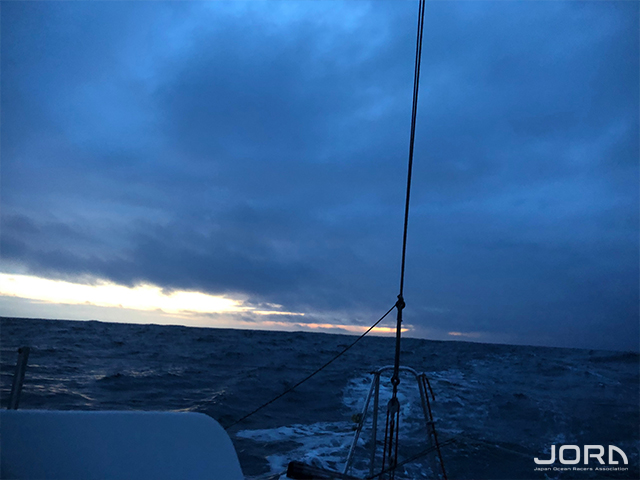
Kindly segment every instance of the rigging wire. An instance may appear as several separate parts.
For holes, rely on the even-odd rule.
[[[408,166],[404,220],[399,294],[396,305],[397,311],[397,320],[394,365],[394,369],[391,381],[393,387],[392,396],[388,403],[387,410],[383,451],[382,468],[384,472],[387,450],[390,468],[397,464],[398,452],[400,406],[397,396],[400,380],[399,371],[400,365],[402,313],[406,305],[403,297],[404,285],[409,213],[416,124],[418,101],[423,32],[424,26],[425,0],[420,0],[419,4],[416,46],[416,53],[414,71],[414,79],[410,136]],[[391,478],[395,477],[395,468],[390,471]]]
[[[419,83],[421,61],[422,43],[424,26],[425,0],[420,0],[419,7],[416,49],[412,111],[408,166],[406,194],[403,234],[401,266],[400,283],[400,289],[396,306],[398,310],[396,334],[396,343],[394,369],[394,373],[392,379],[394,386],[394,399],[397,394],[397,385],[399,382],[399,365],[401,333],[402,311],[406,305],[403,298],[406,257],[406,253],[411,187],[416,123],[418,103]]]
[[[227,430],[239,424],[292,391],[313,377],[336,360],[354,346],[372,330],[395,308],[397,309],[397,322],[394,367],[394,371],[391,381],[393,388],[392,398],[389,402],[387,412],[387,427],[389,435],[385,431],[385,444],[383,452],[389,451],[389,468],[385,470],[384,457],[382,471],[378,476],[389,473],[394,477],[396,468],[402,465],[397,463],[398,449],[399,417],[400,406],[397,397],[399,378],[399,366],[401,335],[402,314],[405,304],[403,296],[404,292],[404,285],[410,199],[417,113],[423,32],[424,28],[425,0],[419,1],[416,47],[416,55],[414,69],[414,79],[408,165],[403,234],[399,293],[397,302],[378,320],[366,331],[352,343],[323,365],[291,387],[226,427]]]
[[[405,207],[403,237],[399,296],[403,296],[406,255],[406,247],[407,241],[410,199],[410,195],[412,179],[412,172],[414,151],[415,135],[418,101],[421,62],[422,42],[424,26],[425,0],[420,0],[419,8],[415,66],[414,71],[414,81],[411,124],[409,148],[408,170]]]
[[[317,374],[336,360],[354,346],[380,323],[384,320],[387,316],[396,306],[394,305],[360,336],[353,342],[320,367],[303,379],[283,392],[234,422],[224,428],[227,430],[246,420],[253,415],[297,388]]]

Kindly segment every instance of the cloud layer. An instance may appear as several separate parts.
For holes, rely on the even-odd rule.
[[[244,296],[255,304],[276,303],[291,311],[304,311],[309,322],[329,314],[347,323],[371,323],[394,302],[398,283],[417,4],[393,2],[171,3],[10,2],[2,7],[2,207],[0,247],[5,270],[73,280],[99,278],[125,285],[148,283],[165,288]],[[638,103],[638,3],[628,2],[432,2],[427,7],[406,282],[407,320],[419,329],[473,333],[479,340],[506,336],[515,343],[638,349]]]

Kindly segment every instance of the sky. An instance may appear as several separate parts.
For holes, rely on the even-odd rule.
[[[0,315],[9,316],[352,333],[362,332],[394,304],[398,295],[418,1],[126,2],[1,2]],[[405,335],[421,338],[622,350],[640,349],[639,312],[639,3],[632,1],[427,1],[405,281]],[[395,319],[391,315],[379,332],[392,333]]]

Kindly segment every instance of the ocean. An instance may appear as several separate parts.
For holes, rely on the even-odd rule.
[[[435,341],[405,338],[402,344],[401,364],[428,374],[435,396],[432,408],[440,441],[452,440],[441,449],[449,479],[500,479],[639,478],[640,420],[639,354],[626,352],[485,344],[456,341]],[[53,320],[0,318],[0,403],[6,409],[19,346],[32,347],[19,408],[23,409],[102,410],[158,410],[203,412],[227,426],[301,380],[355,340],[354,336],[317,333],[263,331]],[[393,363],[394,338],[369,336],[301,387],[228,430],[247,478],[267,478],[285,471],[289,461],[297,460],[341,471],[354,433],[353,415],[361,411],[375,368]],[[533,457],[548,459],[551,446],[615,445],[624,451],[630,463],[616,465],[620,470],[596,471],[597,459],[590,460],[591,471],[578,471],[557,462],[544,472]],[[404,376],[400,385],[402,412],[399,453],[426,446],[416,386]],[[420,479],[430,476],[427,458],[423,457],[402,467],[396,478]],[[371,427],[366,422],[352,475],[366,475],[365,446]],[[389,393],[388,377],[382,385],[382,395]]]

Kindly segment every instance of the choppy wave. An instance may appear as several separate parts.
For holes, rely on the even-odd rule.
[[[234,330],[4,318],[2,324],[0,401],[6,407],[18,346],[32,347],[20,408],[77,409],[121,409],[195,411],[205,413],[227,426],[300,380],[351,342],[353,336]],[[450,478],[505,479],[545,478],[545,474],[534,473],[533,457],[548,455],[550,444],[613,444],[626,451],[631,467],[626,473],[612,474],[612,478],[638,478],[639,428],[639,354],[629,353],[404,339],[402,363],[427,373],[435,394],[433,413],[442,440],[454,439],[442,452]],[[393,362],[393,338],[367,337],[337,362],[288,395],[229,431],[247,477],[282,473],[291,459],[341,470],[354,434],[352,416],[361,411],[371,383],[371,370]],[[409,378],[402,378],[400,397],[403,414],[401,437],[405,458],[425,443],[422,414],[417,390]],[[367,456],[372,425],[369,417],[357,447],[354,474],[367,475]],[[431,475],[425,458],[409,463],[399,477],[417,479]],[[381,408],[390,396],[388,379],[381,386]],[[546,479],[577,478],[562,472],[549,472]],[[596,474],[583,473],[579,478],[599,478]]]

